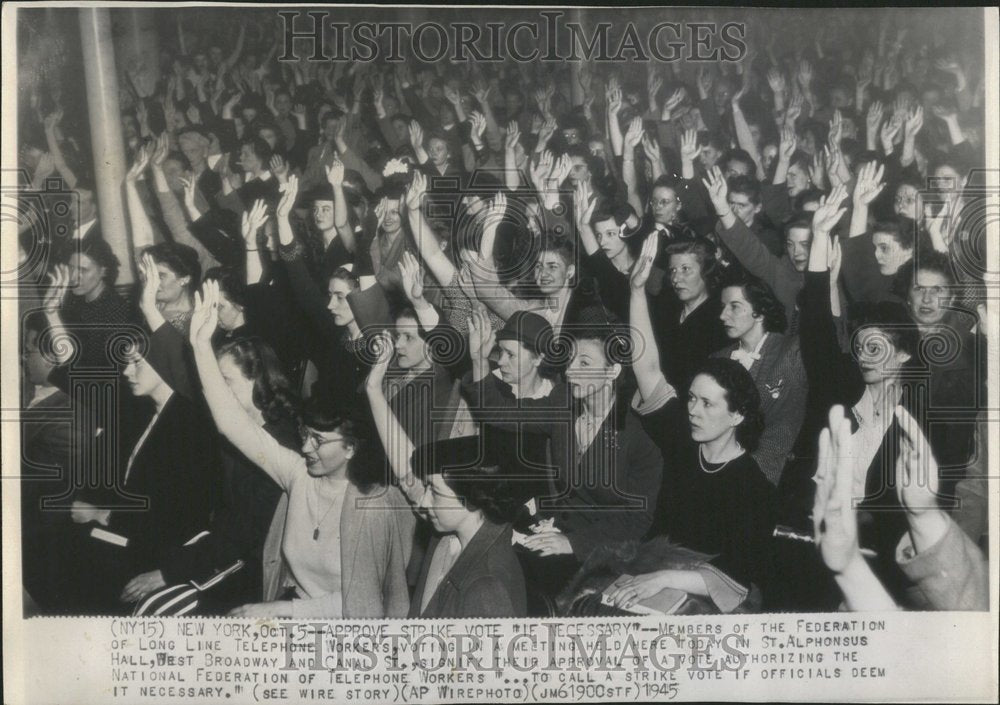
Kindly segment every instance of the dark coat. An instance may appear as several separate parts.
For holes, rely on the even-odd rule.
[[[430,563],[440,539],[436,537],[432,540],[425,557],[410,608],[410,617],[433,618],[526,617],[526,596],[524,579],[520,565],[511,544],[512,530],[509,524],[498,525],[487,520],[468,544],[437,588],[424,611],[420,612]]]

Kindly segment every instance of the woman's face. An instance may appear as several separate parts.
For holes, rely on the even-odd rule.
[[[958,172],[952,167],[948,165],[941,165],[935,169],[933,175],[935,179],[936,186],[943,191],[950,194],[957,193],[961,190],[962,184],[962,179]]]
[[[899,186],[896,192],[893,203],[894,211],[897,216],[906,217],[916,222],[920,219],[921,210],[919,192],[917,188],[909,184],[904,183]]]
[[[878,264],[880,273],[886,276],[893,276],[912,256],[912,249],[904,249],[891,234],[877,232],[872,236],[875,250],[875,259]]]
[[[541,357],[531,352],[516,340],[503,340],[498,342],[499,355],[498,366],[503,382],[513,385],[523,385],[532,375],[536,373],[541,361]]]
[[[571,159],[572,166],[568,178],[569,182],[573,184],[581,181],[589,183],[592,175],[588,165],[586,159],[580,156],[573,156]]]
[[[672,255],[669,261],[668,274],[670,278],[672,288],[680,301],[685,302],[696,300],[707,292],[707,287],[702,275],[701,266],[694,254],[686,253]]]
[[[339,326],[345,326],[354,321],[354,316],[350,306],[347,300],[347,296],[351,293],[352,289],[349,283],[340,278],[330,278],[328,287],[329,299],[327,308],[333,316],[335,324]]]
[[[184,188],[181,178],[185,175],[184,165],[176,159],[168,158],[163,163],[162,168],[169,188],[176,193],[182,192]]]
[[[156,302],[163,304],[172,304],[176,303],[187,296],[187,286],[190,281],[190,277],[186,276],[180,277],[175,273],[166,265],[162,263],[157,263],[156,267],[160,280],[160,284],[156,294]]]
[[[602,341],[595,339],[579,339],[574,346],[574,354],[565,375],[574,399],[587,399],[597,397],[610,387],[621,372],[621,364],[610,364],[605,354]]]
[[[421,364],[427,360],[427,350],[425,341],[418,335],[419,327],[417,320],[406,317],[397,318],[395,326],[396,330],[395,348],[396,362],[401,369],[411,369]]]
[[[436,530],[445,533],[454,533],[467,521],[475,515],[445,482],[443,474],[435,474],[428,478],[425,491],[418,506],[427,516]]]
[[[429,140],[427,146],[427,150],[430,161],[434,166],[439,167],[446,165],[449,157],[449,151],[447,142],[440,138],[434,137]]]
[[[306,461],[308,474],[313,477],[324,477],[343,473],[354,454],[354,448],[346,444],[343,437],[338,430],[328,431],[320,431],[307,427],[303,427],[300,433],[302,442],[301,451]]]
[[[535,281],[541,293],[546,296],[552,296],[568,287],[575,272],[575,266],[566,263],[563,258],[558,252],[548,251],[543,251],[539,255],[535,265],[534,272]]]
[[[599,221],[594,224],[594,233],[599,245],[608,258],[611,259],[621,254],[626,248],[626,241],[620,237],[621,233],[620,228],[613,218],[605,221]]]
[[[769,170],[776,160],[778,152],[778,146],[774,144],[768,144],[763,147],[762,154],[763,166],[765,171]]]
[[[890,338],[879,328],[872,326],[867,326],[856,333],[852,342],[854,354],[862,374],[863,379],[866,384],[876,384],[886,379],[895,377],[903,364],[909,360],[909,355],[902,351],[898,351]]]
[[[219,326],[227,331],[232,331],[244,324],[243,308],[234,303],[220,289],[217,309]]]
[[[103,285],[106,269],[98,264],[86,254],[76,253],[69,258],[70,281],[76,283],[71,292],[78,296],[86,297],[99,293]]]
[[[651,207],[654,220],[657,224],[668,225],[672,223],[676,218],[680,209],[680,203],[676,194],[672,188],[665,186],[657,186],[653,191],[651,197]]]
[[[217,358],[220,372],[228,387],[243,409],[252,416],[258,412],[253,400],[254,381],[246,377],[232,355],[225,354]]]
[[[742,338],[752,331],[760,322],[760,318],[754,314],[752,304],[747,300],[745,292],[741,286],[731,286],[723,289],[721,295],[723,307],[720,317],[727,336],[734,340]]]
[[[743,420],[743,416],[730,410],[725,389],[717,383],[714,378],[706,374],[699,374],[692,381],[688,396],[688,417],[692,439],[699,443],[703,443],[713,441],[734,430]]]
[[[386,210],[382,226],[384,231],[389,234],[395,234],[401,229],[402,223],[400,215],[400,200],[387,200]]]
[[[940,323],[944,318],[949,308],[952,298],[949,292],[949,283],[946,277],[935,271],[918,269],[915,275],[913,284],[908,294],[908,305],[911,316],[920,325],[934,325]]]
[[[162,379],[152,366],[142,357],[138,355],[133,355],[122,373],[134,396],[150,396],[164,383]]]
[[[392,126],[398,140],[403,144],[409,144],[409,124],[404,120],[398,119],[392,121]],[[334,139],[331,135],[330,140]]]
[[[811,184],[811,178],[807,171],[799,164],[795,163],[787,169],[786,182],[789,197],[793,198],[807,189]]]
[[[329,232],[334,226],[335,219],[334,212],[334,202],[326,200],[315,200],[311,209],[315,227],[322,232]]]

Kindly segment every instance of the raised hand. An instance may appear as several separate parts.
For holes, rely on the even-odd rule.
[[[589,225],[590,219],[596,206],[597,199],[592,196],[591,189],[587,181],[581,179],[576,182],[574,188],[574,216],[577,226],[581,228],[585,226]]]
[[[423,198],[426,191],[426,178],[421,171],[414,171],[412,179],[404,195],[405,205],[412,211],[419,210],[422,206]]]
[[[388,330],[384,330],[372,339],[372,349],[376,356],[376,361],[372,366],[366,381],[367,388],[380,390],[387,371],[394,354],[394,344],[391,335]]]
[[[877,133],[878,129],[882,122],[884,111],[884,107],[881,101],[874,101],[869,107],[867,114],[866,121],[868,131],[873,134]]]
[[[275,154],[271,159],[269,163],[270,170],[278,180],[279,183],[285,183],[288,175],[288,165],[282,156]]]
[[[682,161],[688,163],[693,163],[696,158],[700,155],[701,151],[697,141],[697,130],[692,128],[685,131],[681,137],[680,150]]]
[[[469,348],[470,356],[474,359],[487,357],[496,345],[496,336],[484,307],[480,304],[474,308],[468,321]]]
[[[149,164],[152,150],[149,145],[144,145],[137,151],[135,160],[130,167],[126,175],[126,180],[134,183],[143,172],[145,171]]]
[[[218,324],[218,313],[217,309],[219,298],[218,282],[213,279],[208,279],[203,282],[201,293],[195,291],[194,298],[194,305],[190,323],[189,338],[193,348],[211,351],[211,341]]]
[[[728,194],[728,186],[720,168],[716,166],[710,171],[702,181],[708,191],[711,200],[717,212],[721,214],[730,210],[728,204],[727,198]]]
[[[550,174],[549,180],[561,185],[567,177],[572,169],[572,161],[568,154],[563,154],[556,161]]]
[[[276,217],[281,220],[287,220],[295,203],[297,196],[299,183],[296,175],[290,175],[286,183],[281,186],[281,197],[275,211]]]
[[[813,217],[813,228],[814,234],[818,233],[829,234],[846,211],[846,207],[841,207],[842,202],[847,198],[847,188],[842,184],[838,184],[829,194],[821,198],[820,205]]]
[[[896,137],[902,126],[902,119],[895,115],[881,127],[880,138],[884,149],[887,154],[891,152]]]
[[[503,220],[506,214],[507,204],[507,199],[504,191],[498,191],[494,198],[489,201],[485,211],[485,218],[483,224],[484,229],[488,227],[497,227]]]
[[[445,85],[443,91],[445,99],[454,106],[459,106],[461,102],[461,96],[458,90],[449,85]]]
[[[794,91],[790,99],[789,104],[785,112],[784,123],[786,125],[793,126],[801,114],[804,101],[802,94],[798,91]]]
[[[154,168],[161,168],[167,157],[169,150],[169,136],[167,132],[163,132],[156,140],[156,146],[152,156],[151,162]]]
[[[606,92],[607,107],[609,116],[616,116],[622,107],[622,94],[621,89],[616,87],[612,88],[610,84]]]
[[[516,147],[520,140],[521,135],[519,125],[516,121],[510,121],[507,127],[505,137],[505,150],[509,152],[514,152]]]
[[[884,171],[884,166],[879,164],[875,161],[870,161],[859,169],[853,197],[855,205],[867,206],[876,198],[883,189],[885,185],[882,179]]]
[[[824,562],[830,570],[837,574],[841,573],[855,561],[861,559],[856,514],[853,508],[855,444],[849,420],[845,416],[843,406],[835,405],[829,411],[828,426],[820,433],[817,471],[814,479],[816,486],[813,510],[814,538]]]
[[[785,79],[781,71],[776,68],[771,68],[767,74],[767,81],[773,93],[778,94],[783,94],[786,89],[786,84]]]
[[[780,131],[779,156],[780,161],[790,162],[797,146],[797,138],[794,129],[788,125],[783,125]]]
[[[624,143],[626,149],[633,150],[640,142],[643,135],[643,123],[641,117],[636,116],[630,123],[624,137]]]
[[[424,136],[422,127],[416,120],[410,121],[409,130],[409,135],[411,144],[415,150],[421,149],[424,141]]]
[[[896,463],[896,476],[897,490],[900,503],[910,516],[918,516],[934,511],[940,511],[938,500],[939,478],[938,466],[928,441],[919,424],[903,406],[897,406],[895,410],[896,419],[901,431],[900,450]]]
[[[921,131],[923,124],[923,117],[924,113],[922,105],[916,105],[907,115],[904,124],[904,134],[907,139],[912,139]]]
[[[822,189],[826,179],[826,155],[830,152],[828,147],[821,151],[816,151],[810,164],[810,178],[814,187]]]
[[[471,127],[471,137],[474,142],[480,142],[485,131],[487,122],[485,116],[480,112],[474,111],[469,114],[469,119]]]
[[[633,291],[633,295],[644,290],[650,274],[652,270],[652,265],[657,253],[658,241],[658,232],[654,231],[647,236],[644,242],[639,256],[633,266],[630,278],[630,284]]]
[[[57,264],[49,274],[50,284],[43,300],[43,306],[46,314],[57,314],[62,307],[69,289],[70,281],[71,280],[69,268],[66,264]]]
[[[151,254],[144,253],[141,258],[138,264],[139,272],[142,283],[142,287],[140,301],[140,307],[144,310],[153,310],[157,308],[156,295],[160,285],[160,278],[156,263]]]
[[[662,159],[662,155],[660,150],[660,146],[657,141],[656,138],[646,133],[643,133],[641,141],[644,153],[651,162],[656,163]]]
[[[330,165],[325,168],[326,175],[328,183],[334,188],[342,187],[344,183],[345,166],[339,158],[335,156]]]
[[[804,91],[808,91],[812,81],[813,75],[813,68],[809,61],[805,59],[802,59],[799,64],[797,76],[797,80]]]
[[[683,101],[685,97],[685,92],[683,88],[679,88],[673,92],[664,104],[660,119],[665,122],[670,120],[673,112]]]
[[[415,305],[423,300],[424,282],[424,277],[420,263],[410,252],[404,252],[399,263],[398,267],[403,286],[403,290],[410,302]]]
[[[256,233],[264,224],[267,220],[267,204],[265,200],[261,199],[257,199],[249,210],[243,212],[241,220],[241,229],[242,235],[249,250],[256,244]]]
[[[530,174],[533,182],[539,190],[543,188],[551,173],[554,159],[550,151],[546,150],[541,153],[539,158],[530,169]]]

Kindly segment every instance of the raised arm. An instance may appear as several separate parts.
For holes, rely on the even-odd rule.
[[[881,192],[885,185],[882,179],[884,171],[884,166],[875,161],[870,161],[862,166],[859,170],[853,196],[853,208],[849,233],[849,237],[854,237],[864,234],[868,228],[868,213],[870,204]]]
[[[435,236],[423,214],[422,205],[426,187],[426,178],[420,171],[415,171],[411,182],[405,193],[404,200],[407,210],[407,214],[419,254],[437,281],[442,286],[448,286],[455,277],[457,270],[452,262],[441,248]]]
[[[190,339],[205,398],[218,430],[242,453],[262,469],[287,491],[296,474],[303,471],[303,458],[297,453],[285,448],[272,437],[244,410],[227,385],[220,370],[210,341],[218,323],[217,305],[219,298],[218,282],[208,279],[203,285],[204,298],[196,292],[190,331]]]
[[[633,371],[637,380],[640,394],[643,400],[652,399],[656,390],[666,384],[666,379],[660,367],[660,355],[649,310],[645,287],[655,259],[658,242],[658,234],[654,232],[647,236],[630,278],[630,307],[629,311],[631,328],[630,333],[633,339]]]
[[[378,337],[376,343],[378,347],[379,359],[373,366],[366,382],[366,391],[375,425],[387,457],[400,488],[414,505],[418,505],[425,491],[425,487],[412,471],[411,460],[414,449],[414,445],[391,409],[383,391],[385,375],[394,350],[391,338],[386,331]]]
[[[136,182],[139,176],[145,171],[150,159],[151,151],[148,146],[143,146],[136,155],[136,159],[126,174],[124,185],[131,231],[131,236],[134,249],[137,252],[154,244],[154,238],[152,226],[136,187]]]

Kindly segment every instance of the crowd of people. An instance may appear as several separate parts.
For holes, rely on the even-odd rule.
[[[121,127],[128,163],[122,189],[133,261],[121,261],[103,236],[84,116],[62,104],[66,92],[51,73],[22,103],[19,157],[35,188],[59,178],[78,200],[68,238],[52,240],[50,273],[38,306],[25,306],[21,336],[26,400],[22,433],[23,582],[27,609],[34,614],[190,614],[296,618],[475,617],[623,614],[668,588],[684,595],[683,612],[987,608],[984,253],[968,179],[983,162],[984,69],[980,50],[962,42],[962,24],[928,23],[913,13],[816,23],[817,33],[791,41],[779,21],[746,26],[747,53],[734,63],[423,63],[278,61],[280,29],[234,21],[231,35],[181,22],[161,29],[158,81],[120,67]],[[639,562],[626,580],[585,581],[625,552]],[[138,274],[134,292],[115,287],[121,267]],[[35,226],[24,227],[21,255],[27,259]],[[46,412],[73,409],[72,424]]]

